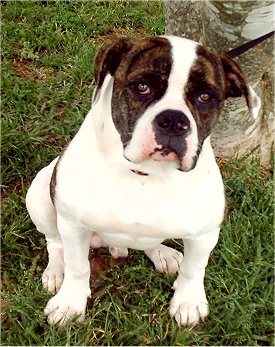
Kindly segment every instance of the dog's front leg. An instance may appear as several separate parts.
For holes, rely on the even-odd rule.
[[[170,315],[175,318],[178,324],[183,325],[197,325],[201,318],[202,322],[208,313],[208,303],[205,292],[204,285],[204,275],[210,253],[218,242],[219,228],[212,232],[199,237],[195,239],[184,239],[184,256],[180,266],[178,277],[174,284],[175,292],[170,304]]]
[[[78,321],[82,321],[84,318],[87,300],[87,298],[90,294],[89,282],[90,268],[88,257],[91,235],[88,231],[70,223],[58,216],[57,220],[58,226],[64,249],[64,256],[65,270],[63,283],[58,293],[54,297],[50,299],[44,311],[50,324],[64,324],[69,319],[75,316],[78,316]]]

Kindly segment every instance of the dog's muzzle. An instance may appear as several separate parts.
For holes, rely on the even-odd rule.
[[[172,154],[175,154],[179,159],[183,158],[186,151],[186,143],[184,139],[188,136],[191,131],[190,121],[184,113],[180,111],[176,110],[165,110],[156,116],[152,123],[154,134],[155,132],[155,139],[158,146],[161,146],[156,149],[156,153],[160,154],[163,158],[170,155],[172,159]]]
[[[150,159],[161,162],[175,162],[177,167],[182,171],[188,171],[193,168],[197,147],[196,137],[196,133],[193,133],[194,126],[186,114],[179,110],[173,109],[164,109],[158,113],[147,123],[138,123],[130,142],[125,148],[124,155],[126,159],[134,163],[140,163]]]

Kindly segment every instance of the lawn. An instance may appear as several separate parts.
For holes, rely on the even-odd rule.
[[[2,292],[1,305],[2,324],[1,345],[217,345],[239,345],[268,346],[274,345],[273,331],[273,184],[270,170],[263,169],[251,154],[239,160],[219,161],[225,183],[229,206],[229,214],[223,225],[219,243],[212,253],[206,273],[206,289],[210,305],[211,314],[204,324],[192,329],[180,327],[169,317],[168,308],[172,293],[173,276],[157,274],[143,252],[131,251],[127,260],[113,260],[104,249],[91,253],[91,281],[92,295],[89,301],[86,321],[80,325],[74,324],[63,327],[49,326],[42,312],[50,295],[41,288],[41,275],[47,263],[44,237],[37,233],[27,214],[24,200],[27,188],[37,171],[55,157],[76,132],[90,107],[93,88],[93,59],[100,46],[120,35],[143,37],[164,32],[163,4],[158,1],[130,1],[33,1],[6,1],[2,6],[2,220]],[[179,249],[182,244],[178,241],[169,241]]]

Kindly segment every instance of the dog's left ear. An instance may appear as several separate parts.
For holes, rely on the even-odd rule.
[[[246,100],[247,105],[252,116],[256,118],[259,112],[261,105],[261,101],[260,99],[252,88],[247,82],[242,71],[236,62],[226,54],[222,54],[220,57],[223,67],[225,75],[226,87],[226,97],[237,97],[244,96]]]

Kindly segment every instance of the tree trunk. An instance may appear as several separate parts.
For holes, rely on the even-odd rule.
[[[183,36],[201,42],[216,52],[225,52],[240,45],[245,42],[265,34],[273,30],[274,2],[269,0],[249,1],[232,1],[216,0],[200,1],[186,0],[180,1],[166,0],[166,30],[167,34]],[[211,137],[216,156],[226,158],[237,154],[242,155],[257,147],[257,153],[264,164],[270,163],[271,151],[275,133],[274,110],[274,81],[273,56],[274,42],[273,37],[240,56],[236,60],[242,68],[249,82],[262,100],[262,107],[257,120],[252,119],[245,105],[245,101],[241,98],[228,100]]]

